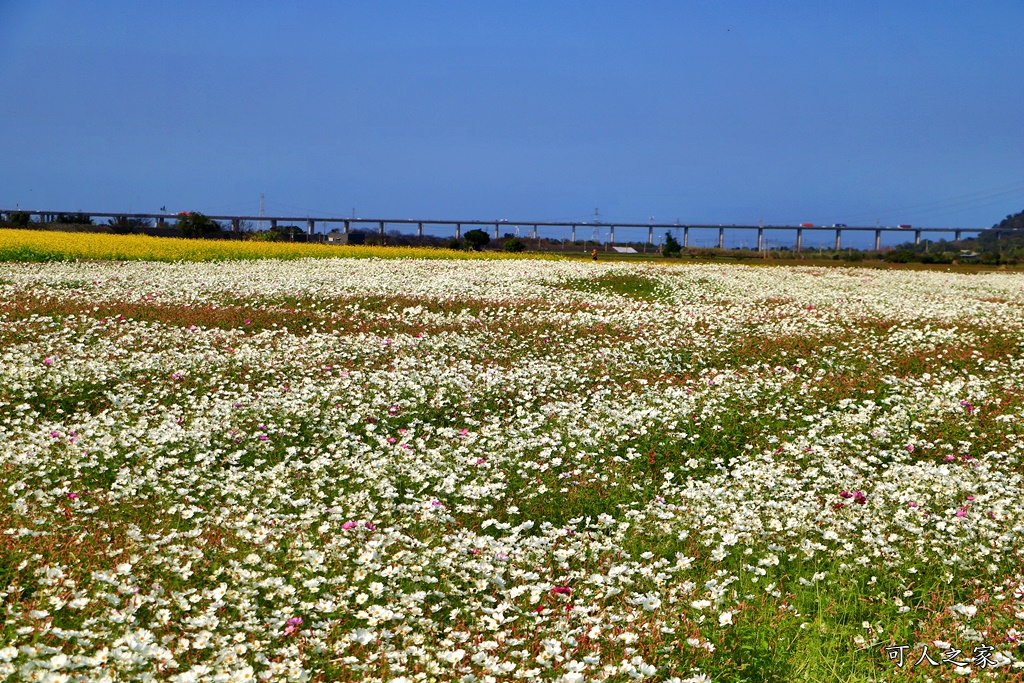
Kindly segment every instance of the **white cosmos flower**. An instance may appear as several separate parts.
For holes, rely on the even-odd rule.
[[[376,639],[376,634],[373,632],[366,629],[359,628],[352,631],[348,639],[360,645],[364,645]]]

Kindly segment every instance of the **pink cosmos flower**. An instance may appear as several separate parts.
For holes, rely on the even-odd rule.
[[[287,620],[287,625],[284,632],[285,635],[289,635],[299,630],[299,626],[303,623],[303,619],[300,617],[294,617]]]
[[[54,361],[52,357],[47,357],[43,359],[43,363],[48,366],[52,366]]]
[[[341,528],[346,530],[351,529],[357,526],[356,522],[350,521],[343,523]]]
[[[571,587],[565,586],[556,586],[551,588],[551,592],[555,594],[561,594],[566,595],[571,594],[572,591]]]

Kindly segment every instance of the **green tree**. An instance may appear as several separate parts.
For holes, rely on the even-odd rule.
[[[27,227],[31,221],[31,216],[28,212],[20,211],[16,211],[9,214],[8,218],[8,222],[13,225],[19,227]]]
[[[677,240],[673,237],[671,233],[666,231],[666,235],[662,251],[663,256],[668,257],[678,257],[681,253],[681,246]]]
[[[58,214],[55,222],[59,224],[80,225],[92,225],[93,223],[92,219],[87,215],[82,213],[64,214]]]
[[[490,242],[490,238],[488,234],[482,230],[478,229],[474,229],[469,231],[464,235],[464,239],[467,245],[474,251],[481,251],[483,247]]]
[[[207,236],[220,231],[221,227],[217,222],[210,218],[199,212],[182,212],[177,215],[177,227],[182,230],[183,235],[187,238],[199,238]]]

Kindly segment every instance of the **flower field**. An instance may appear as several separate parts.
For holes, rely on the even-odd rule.
[[[0,228],[0,261],[38,262],[80,260],[143,260],[169,262],[269,259],[336,258],[417,258],[469,260],[474,259],[518,259],[539,257],[497,252],[480,253],[416,247],[384,247],[225,240],[179,239],[141,235],[126,235],[25,230]]]
[[[199,263],[137,261],[0,263],[0,681],[465,681],[835,681],[1020,680],[1024,675],[1024,426],[1024,278],[1016,275],[801,268],[677,267],[527,260],[305,259]]]

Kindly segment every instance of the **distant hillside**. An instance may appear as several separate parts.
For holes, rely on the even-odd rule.
[[[909,242],[899,245],[894,252],[887,255],[886,259],[895,262],[903,262],[916,261],[928,263],[950,263],[959,259],[977,260],[984,264],[993,265],[1000,264],[1015,265],[1024,263],[1024,211],[1009,216],[989,229],[981,231],[976,237],[965,239],[959,242],[949,242],[944,239],[937,241],[925,239],[918,244]]]
[[[1024,230],[1024,210],[1016,214],[1006,216],[1006,218],[997,224],[993,225],[993,229],[1000,230]]]

